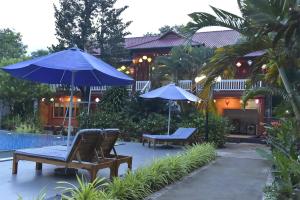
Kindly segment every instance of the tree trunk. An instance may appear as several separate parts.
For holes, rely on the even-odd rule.
[[[300,114],[299,103],[297,97],[297,96],[293,90],[290,83],[289,83],[288,79],[286,75],[286,73],[283,67],[278,67],[279,74],[283,82],[285,89],[287,92],[288,96],[289,96],[292,107],[297,121],[297,124],[300,125]]]

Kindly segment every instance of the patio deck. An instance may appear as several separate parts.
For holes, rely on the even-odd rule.
[[[56,189],[58,181],[67,181],[72,183],[76,183],[76,177],[61,177],[54,174],[54,170],[56,167],[52,165],[43,165],[43,171],[35,171],[35,163],[32,162],[22,161],[19,162],[19,170],[17,175],[11,175],[12,165],[12,161],[5,161],[0,163],[0,171],[1,169],[0,178],[0,194],[7,200],[16,200],[20,194],[25,200],[32,199],[38,196],[39,192],[43,190],[47,193],[47,197],[52,197],[59,193],[59,190]],[[170,149],[163,149],[158,147],[154,150],[153,148],[143,147],[141,143],[124,143],[124,145],[120,145],[116,147],[118,153],[120,154],[129,155],[133,156],[133,170],[141,166],[149,165],[154,159],[165,156],[175,154],[183,150],[181,147],[177,147]],[[109,170],[105,169],[106,170],[100,170],[98,174],[99,177],[109,177]],[[120,170],[120,175],[124,174],[127,168],[127,165],[121,165]],[[80,170],[80,174],[87,174],[84,170]]]

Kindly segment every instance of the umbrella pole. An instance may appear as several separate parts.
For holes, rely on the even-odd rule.
[[[90,111],[91,97],[91,87],[89,87],[89,97],[88,106],[87,113],[89,116]]]
[[[169,110],[168,123],[168,135],[170,135],[170,128],[171,114],[171,100],[169,100]]]
[[[71,122],[72,114],[73,102],[73,98],[74,84],[75,72],[72,71],[71,84],[71,93],[70,97],[69,110],[68,128],[67,143],[67,150],[69,150],[70,146],[71,129]]]

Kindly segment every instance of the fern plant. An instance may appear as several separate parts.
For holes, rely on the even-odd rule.
[[[78,186],[74,184],[67,182],[61,181],[63,182],[58,182],[58,184],[63,185],[56,188],[62,190],[62,199],[65,200],[113,200],[109,193],[105,193],[102,189],[108,184],[105,180],[104,178],[100,179],[96,179],[92,182],[88,182],[84,177],[80,178],[77,175],[77,178]]]

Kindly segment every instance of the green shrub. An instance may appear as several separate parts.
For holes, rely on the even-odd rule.
[[[119,128],[123,134],[129,134],[133,137],[141,137],[142,133],[148,132],[149,133],[160,133],[164,132],[167,128],[167,121],[166,117],[159,114],[153,113],[144,118],[141,118],[139,122],[135,122],[124,112],[110,112],[98,110],[98,111],[88,115],[85,113],[81,113],[78,118],[79,120],[79,128]]]
[[[264,188],[264,192],[265,200],[278,200],[278,189],[276,185],[275,184],[271,184],[273,185],[267,186]]]
[[[194,145],[187,148],[185,152],[174,156],[170,156],[156,161],[149,166],[145,167],[139,169],[134,172],[129,172],[123,179],[119,178],[115,178],[112,183],[109,184],[106,191],[112,194],[115,199],[124,200],[135,200],[142,199],[149,195],[149,194],[158,190],[169,184],[170,184],[180,179],[192,171],[206,164],[215,159],[216,153],[213,145],[209,144],[202,144],[200,145]]]
[[[212,114],[209,114],[208,127],[209,132],[208,133],[208,142],[213,143],[218,147],[223,147],[226,142],[226,135],[229,134],[232,129],[232,127],[228,120],[226,118]],[[177,127],[193,127],[197,128],[197,129],[198,138],[204,138],[205,134],[205,115],[201,112],[193,112],[183,117],[182,122],[178,123]]]
[[[67,182],[58,182],[58,184],[63,185],[56,188],[58,189],[62,189],[62,199],[65,200],[110,200],[114,199],[110,196],[111,195],[105,192],[101,189],[107,185],[107,182],[105,182],[105,179],[96,179],[92,182],[87,182],[82,176],[81,180],[77,175],[77,178],[78,186],[75,185]]]
[[[8,115],[3,119],[2,124],[3,128],[9,130],[13,130],[19,133],[41,133],[42,131],[42,125],[40,121],[38,116],[28,116],[24,118],[22,118],[18,115],[14,116]]]
[[[268,132],[268,142],[271,146],[271,150],[272,156],[270,156],[270,159],[273,163],[274,169],[273,173],[274,177],[274,183],[278,192],[278,199],[287,199],[291,198],[296,189],[299,188],[300,182],[300,165],[298,156],[299,154],[298,148],[299,142],[299,136],[297,124],[294,120],[290,120],[282,119],[279,123],[275,123],[270,127],[266,127]]]
[[[127,105],[129,100],[129,93],[125,87],[114,87],[109,89],[103,94],[103,96],[100,102],[100,108],[101,106],[102,110],[105,110],[109,112],[120,112],[123,110],[124,110],[125,105]]]
[[[152,193],[161,189],[167,185],[179,180],[194,170],[207,164],[216,158],[216,152],[213,144],[206,143],[201,144],[197,144],[187,147],[185,151],[176,155],[170,156],[164,158],[158,159],[148,166],[139,168],[135,171],[131,171],[126,174],[124,178],[119,177],[115,177],[112,182],[107,182],[103,179],[97,179],[90,183],[83,178],[81,179],[77,176],[78,186],[67,182],[59,182],[61,186],[57,188],[63,190],[63,199],[68,200],[138,200],[143,199]],[[43,197],[45,196],[43,192]]]
[[[164,133],[167,128],[167,117],[163,115],[155,113],[150,113],[148,116],[140,120],[139,125],[139,132],[142,133]]]
[[[16,127],[15,131],[18,133],[37,133],[41,132],[41,129],[37,126],[34,124],[21,123]]]

